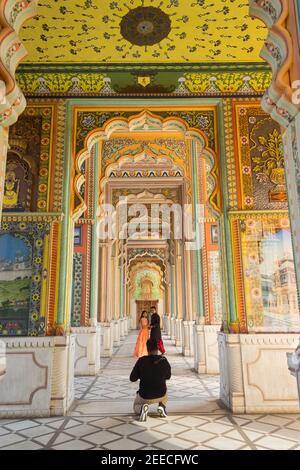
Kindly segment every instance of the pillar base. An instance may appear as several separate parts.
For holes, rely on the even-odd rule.
[[[125,338],[125,320],[124,318],[120,318],[119,321],[120,341],[123,341]]]
[[[120,327],[120,319],[115,321],[114,320],[113,333],[114,331],[113,338],[113,343],[114,347],[119,347],[121,342]]]
[[[99,372],[100,368],[100,345],[101,341],[100,330],[100,324],[99,326],[85,327],[72,327],[71,332],[75,334],[75,376],[95,375]]]
[[[171,334],[171,317],[170,315],[166,315],[165,318],[165,331],[166,335],[170,338]]]
[[[110,357],[113,355],[114,333],[114,322],[109,322],[111,323],[101,323],[101,357]]]
[[[219,364],[218,341],[218,333],[220,330],[220,325],[214,325],[194,324],[194,346],[195,370],[200,374],[219,374]]]
[[[184,356],[193,356],[194,354],[194,333],[193,329],[194,327],[195,321],[184,321],[182,322],[183,328],[183,341],[182,352]]]
[[[1,381],[0,392],[0,418],[44,417],[65,415],[69,409],[74,399],[74,374],[75,340],[74,335],[37,338],[32,337],[12,338],[5,339],[6,347],[6,372]]]
[[[299,341],[299,335],[291,333],[233,334],[219,333],[218,337],[220,364],[220,399],[233,413],[299,413],[297,386],[287,367],[286,360],[286,353],[294,351]]]
[[[129,319],[130,323],[130,329],[135,330],[136,330],[136,314],[132,314],[134,315],[131,315]]]
[[[124,320],[124,332],[125,338],[128,334],[129,326],[128,321],[128,317],[125,317]]]
[[[173,317],[171,317],[170,320],[170,339],[175,342],[176,336],[176,330],[175,325],[176,319]]]
[[[176,319],[175,324],[175,343],[176,347],[181,347],[182,345],[182,319]]]

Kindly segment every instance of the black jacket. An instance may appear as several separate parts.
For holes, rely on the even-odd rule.
[[[139,395],[143,398],[148,399],[153,399],[161,397],[165,395],[167,390],[166,384],[166,380],[170,379],[171,375],[171,368],[169,363],[165,356],[157,355],[150,355],[148,356],[144,356],[138,359],[130,375],[130,381],[134,382],[140,379]]]
[[[154,312],[151,316],[151,320],[150,325],[152,327],[150,333],[150,338],[156,341],[158,341],[162,339],[161,335],[160,322],[160,318],[159,314],[155,313]]]

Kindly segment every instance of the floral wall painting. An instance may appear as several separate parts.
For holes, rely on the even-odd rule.
[[[297,299],[297,292],[289,221],[287,216],[261,220],[248,219],[240,222],[242,257],[247,323],[249,331],[275,331],[279,332],[300,331],[300,320]]]
[[[283,146],[282,136],[280,132],[280,126],[276,123],[261,109],[259,104],[237,104],[236,102],[235,107],[236,128],[237,136],[236,141],[240,179],[239,185],[240,197],[239,209],[253,210],[274,210],[283,209],[287,210],[287,195],[285,177]]]
[[[287,196],[285,182],[283,148],[282,137],[279,131],[275,127],[267,136],[261,135],[258,136],[258,141],[260,145],[258,147],[258,155],[252,158],[252,161],[257,164],[253,168],[253,170],[256,175],[256,180],[260,183],[266,183],[270,181],[275,185],[269,191],[269,202],[287,202]]]
[[[6,325],[6,329],[19,320],[27,321],[29,312],[30,295],[31,289],[32,265],[32,247],[30,242],[26,237],[10,234],[0,234],[0,319],[10,319],[11,325]]]

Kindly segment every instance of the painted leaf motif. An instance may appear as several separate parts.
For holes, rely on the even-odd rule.
[[[258,139],[260,143],[264,145],[267,144],[267,141],[265,137],[263,136],[259,136]]]

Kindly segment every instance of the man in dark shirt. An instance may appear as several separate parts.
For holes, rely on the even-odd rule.
[[[171,376],[171,368],[169,363],[165,356],[158,355],[157,345],[157,341],[150,338],[147,343],[148,356],[144,356],[138,359],[130,375],[130,381],[134,382],[140,379],[140,387],[136,395],[134,403],[134,412],[140,415],[140,421],[146,421],[149,409],[149,405],[153,403],[158,403],[158,412],[161,417],[166,417],[167,415],[166,411],[167,393],[166,380],[169,380]]]
[[[150,311],[151,315],[150,326],[151,329],[150,334],[150,338],[153,339],[154,339],[158,342],[162,337],[161,338],[160,321],[160,317],[158,313],[157,314],[156,309],[155,307],[151,307]]]

